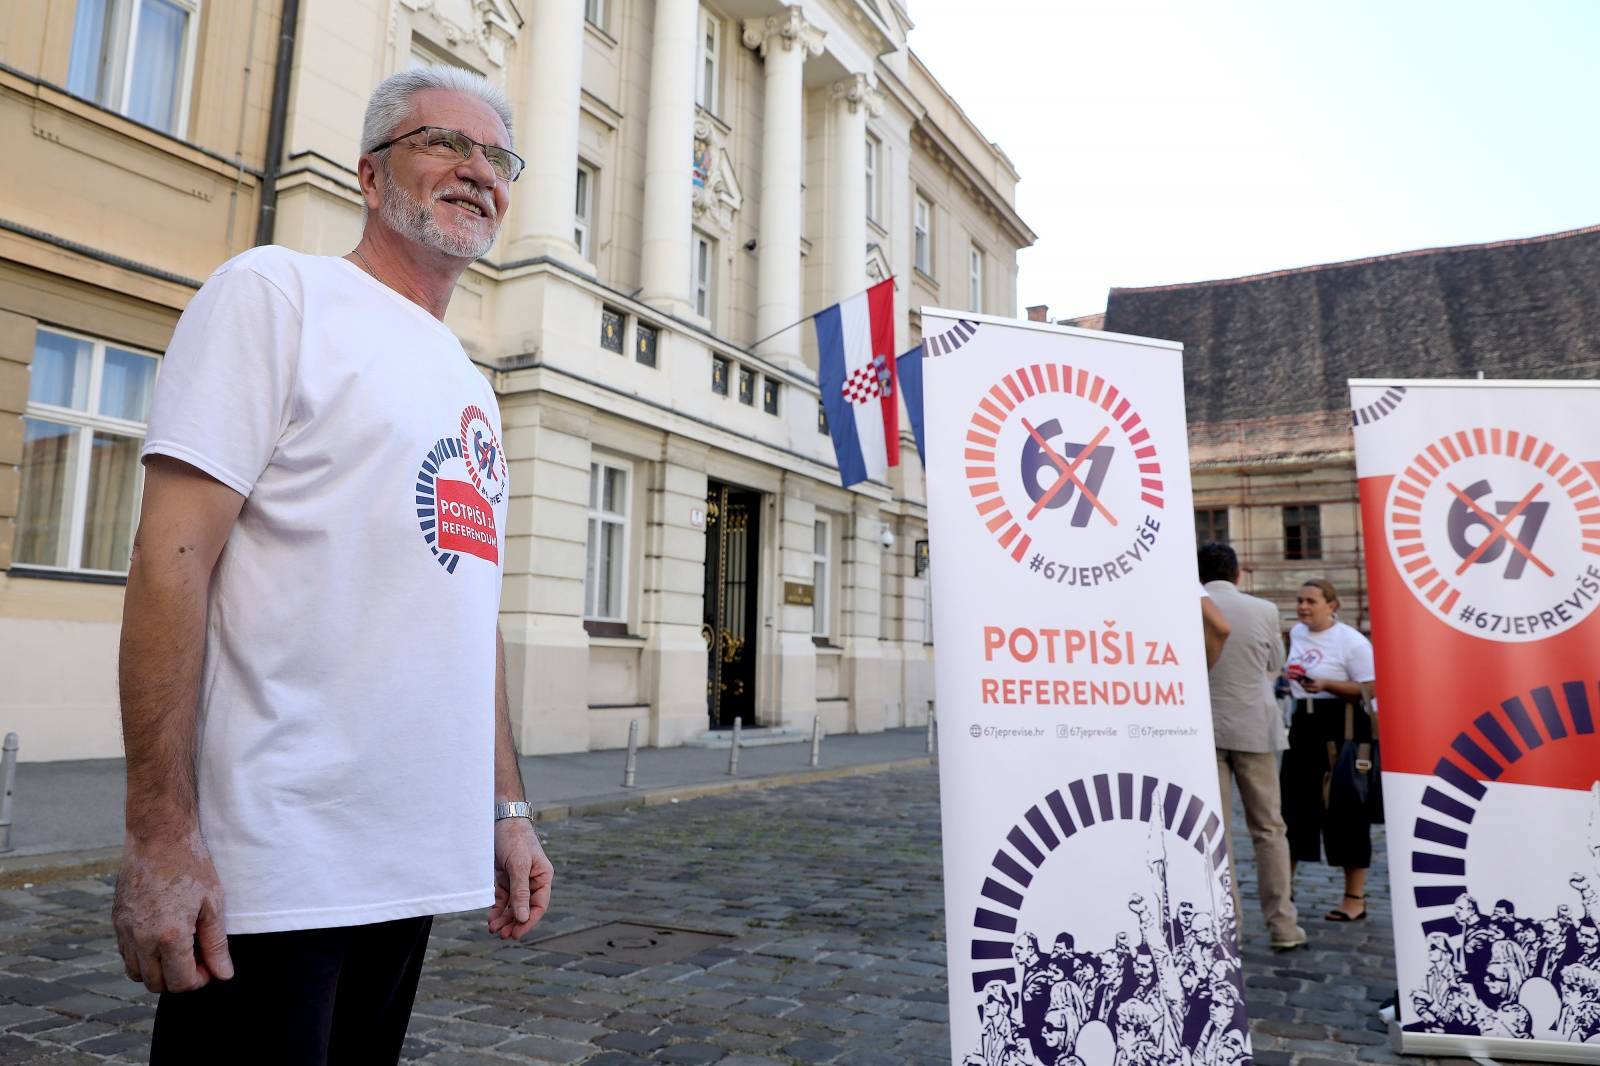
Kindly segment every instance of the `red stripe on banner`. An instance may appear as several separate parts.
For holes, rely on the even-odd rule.
[[[967,448],[964,452],[964,458],[971,461],[982,462],[994,462],[994,455],[992,451]]]
[[[989,394],[995,398],[1008,413],[1015,408],[1013,402],[1001,390],[997,384],[989,390]]]
[[[1592,495],[1575,501],[1574,507],[1581,511],[1587,511],[1600,505],[1600,499]]]
[[[1438,475],[1439,470],[1429,462],[1427,458],[1422,455],[1418,455],[1415,460],[1418,466],[1422,467],[1428,475],[1429,482],[1434,477]]]
[[[979,407],[998,422],[1004,422],[1007,416],[1007,412],[994,403],[987,396],[980,400]]]
[[[1058,369],[1056,364],[1047,364],[1045,368],[1050,391],[1059,391],[1059,386]]]
[[[1491,451],[1490,445],[1487,443],[1485,431],[1480,427],[1473,429],[1472,438],[1480,454],[1487,453]],[[1494,449],[1494,453],[1498,453],[1498,449]]]
[[[1448,614],[1452,611],[1460,596],[1459,590],[1452,589],[1450,593],[1440,607],[1441,612]]]
[[[1002,547],[1008,547],[1021,531],[1018,525],[1013,524],[1000,537],[999,541]]]
[[[1106,383],[1100,376],[1096,375],[1093,380],[1088,400],[1092,403],[1098,403]]]
[[[1455,440],[1461,451],[1465,457],[1470,457],[1475,454],[1472,437],[1466,430],[1460,430],[1455,433]],[[1477,434],[1481,434],[1482,430],[1477,430]]]
[[[1439,576],[1436,570],[1430,569],[1427,572],[1415,578],[1415,582],[1418,587],[1422,588],[1437,580]]]
[[[1402,497],[1396,497],[1393,502],[1395,507],[1411,510],[1420,510],[1421,506],[1420,503],[1414,500]]]
[[[1135,450],[1135,454],[1136,458],[1144,459],[1147,458],[1153,458],[1156,454],[1154,447],[1146,447]]]
[[[1031,544],[1031,537],[1025,534],[1012,550],[1012,558],[1016,561],[1021,561],[1028,548]]]
[[[1429,602],[1436,602],[1440,596],[1449,586],[1441,580],[1426,592],[1426,597]]]
[[[897,353],[895,340],[894,279],[889,278],[870,287],[866,292],[873,361],[881,360],[882,367],[887,372],[890,388],[884,391],[879,400],[885,442],[886,462],[890,468],[899,464],[899,412],[900,406]]]
[[[1463,458],[1454,443],[1447,437],[1441,439],[1440,444],[1449,456],[1451,462],[1458,462]],[[1440,465],[1450,465],[1448,463]]]
[[[1563,453],[1558,453],[1546,468],[1548,473],[1554,476],[1560,473],[1560,471],[1568,465],[1570,461],[1568,456]]]
[[[1405,564],[1403,568],[1406,572],[1414,574],[1420,569],[1432,566],[1431,559],[1425,554],[1423,554]]]
[[[1590,515],[1583,515],[1579,516],[1579,521],[1584,524],[1600,524],[1600,514],[1592,514]]]
[[[1161,473],[1161,468],[1158,462],[1141,463],[1138,468],[1141,473]]]
[[[1120,396],[1119,390],[1113,385],[1109,385],[1101,401],[1102,408],[1108,411],[1112,411]]]
[[[1396,553],[1403,557],[1425,551],[1425,545],[1419,542],[1397,545]],[[1397,539],[1404,536],[1421,538],[1421,530],[1397,530],[1394,535]]]
[[[1010,392],[1015,402],[1020,403],[1026,399],[1026,395],[1016,382],[1015,375],[1008,374],[1001,380]]]
[[[1122,427],[1125,432],[1130,434],[1141,424],[1142,420],[1140,416],[1137,412],[1133,412],[1121,423]]]
[[[1433,473],[1425,474],[1418,470],[1416,466],[1412,466],[1407,468],[1404,476],[1409,478],[1425,488],[1430,484],[1433,479]],[[1425,462],[1419,456],[1418,461],[1419,465],[1425,465]]]
[[[1554,446],[1549,443],[1544,443],[1540,449],[1537,458],[1533,461],[1537,466],[1544,467],[1554,450]]]
[[[992,533],[999,529],[1001,526],[1013,521],[1012,515],[1009,511],[1003,510],[992,518],[986,523],[987,529]]]
[[[1581,471],[1578,467],[1574,466],[1568,470],[1567,474],[1558,479],[1558,483],[1567,489],[1570,495],[1576,495],[1576,490],[1571,489],[1571,483],[1582,476]]]
[[[1600,554],[1600,544],[1590,543],[1584,543],[1581,548],[1586,552],[1594,554]]]
[[[1129,439],[1130,445],[1138,445],[1148,440],[1150,436],[1147,429],[1141,428],[1138,432],[1132,435]]]
[[[1522,444],[1523,438],[1521,434],[1515,430],[1508,430],[1506,438],[1506,454],[1514,457]]]
[[[1397,487],[1399,491],[1405,492],[1420,499],[1425,497],[1425,491],[1423,488],[1406,481],[1400,481]]]
[[[1046,391],[1045,378],[1042,365],[1036,364],[1030,368],[1036,392],[1042,392]]]
[[[1391,514],[1391,521],[1395,523],[1420,524],[1420,515],[1395,512]]]
[[[1144,478],[1140,480],[1142,487],[1159,491],[1164,489],[1163,481],[1156,479]]]
[[[1075,372],[1071,366],[1066,364],[1061,364],[1060,367],[1061,376],[1060,380],[1059,391],[1070,393],[1072,389],[1072,385]]]
[[[987,514],[997,508],[1004,506],[1004,501],[1002,497],[994,496],[977,504],[977,510],[980,516]]]
[[[1124,398],[1119,401],[1116,407],[1112,412],[1112,417],[1116,420],[1120,421],[1131,406],[1130,402]]]
[[[1438,469],[1442,470],[1450,465],[1450,461],[1446,459],[1435,444],[1428,444],[1427,450],[1437,464]]]
[[[1164,501],[1162,497],[1146,492],[1141,494],[1141,500],[1156,507],[1164,509]]]
[[[999,485],[995,482],[984,482],[970,486],[970,494],[975,497],[992,495],[999,492]]]
[[[993,437],[978,433],[975,431],[969,431],[965,438],[970,442],[988,448],[993,449],[996,445],[996,441]]]
[[[1080,368],[1077,373],[1076,385],[1074,391],[1079,396],[1087,396],[1089,376],[1087,371]]]
[[[1000,430],[1000,425],[996,422],[988,418],[978,414],[974,414],[971,421],[973,425],[991,434],[999,435]]]
[[[966,468],[966,475],[970,478],[992,478],[996,476],[996,472],[994,466],[970,466]]]

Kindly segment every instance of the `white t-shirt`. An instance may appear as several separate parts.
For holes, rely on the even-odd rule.
[[[1368,682],[1375,680],[1373,653],[1370,641],[1352,626],[1336,621],[1330,628],[1314,633],[1303,623],[1294,624],[1290,632],[1290,648],[1286,666],[1300,665],[1312,680]],[[1331,692],[1307,693],[1298,683],[1291,680],[1290,689],[1295,699],[1342,699]]]
[[[346,261],[267,247],[246,252],[217,270],[181,317],[161,368],[144,451],[186,461],[247,497],[210,584],[199,724],[199,821],[225,891],[225,931],[236,934],[362,924],[485,906],[491,902],[495,647],[508,488],[498,411],[492,389],[442,322]]]

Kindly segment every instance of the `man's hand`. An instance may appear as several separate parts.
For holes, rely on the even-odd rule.
[[[495,900],[488,914],[488,932],[503,939],[520,939],[542,919],[549,906],[554,869],[544,852],[533,824],[527,818],[513,817],[495,822]]]
[[[116,888],[113,915],[118,944],[129,979],[143,982],[151,992],[184,992],[200,988],[214,980],[229,980],[234,972],[223,927],[223,894],[211,857],[197,829],[158,843],[127,836]]]

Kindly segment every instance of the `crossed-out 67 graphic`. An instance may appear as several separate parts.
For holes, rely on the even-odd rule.
[[[1522,642],[1546,638],[1580,623],[1600,602],[1600,489],[1592,472],[1560,443],[1511,428],[1473,427],[1446,434],[1419,451],[1393,483],[1385,509],[1390,552],[1411,592],[1460,631],[1497,641]]]
[[[1129,575],[1149,554],[1158,540],[1164,503],[1163,478],[1155,444],[1132,399],[1098,374],[1065,364],[1039,363],[1006,374],[979,397],[967,429],[964,452],[965,472],[978,517],[1007,555],[1044,581],[1064,586],[1095,587]]]

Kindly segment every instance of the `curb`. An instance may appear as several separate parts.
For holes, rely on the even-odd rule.
[[[533,808],[532,817],[536,823],[673,804],[703,798],[748,791],[761,791],[810,783],[927,767],[936,763],[933,755],[839,767],[811,769],[759,776],[614,793],[568,803],[550,804]],[[115,868],[121,857],[121,846],[23,855],[0,856],[0,888],[18,887],[26,880],[56,880],[84,871],[83,876],[97,875],[103,867]]]
[[[739,792],[765,790],[822,781],[869,775],[877,773],[926,767],[934,764],[934,757],[923,756],[906,759],[885,761],[833,768],[795,771],[762,776],[622,792],[566,804],[547,805],[533,809],[534,822],[560,821],[567,818],[650,807]]]

